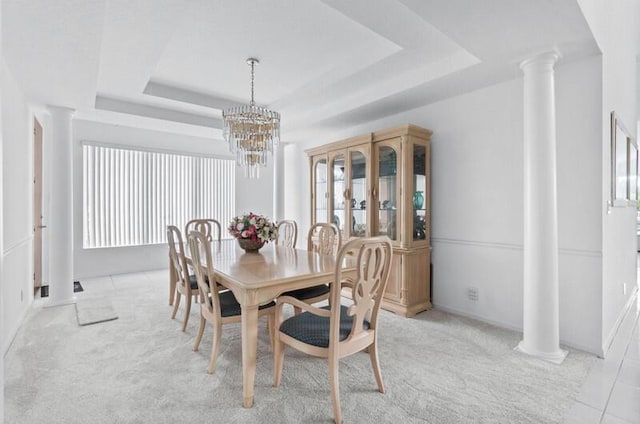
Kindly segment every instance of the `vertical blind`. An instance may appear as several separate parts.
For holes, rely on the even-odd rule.
[[[132,150],[85,143],[83,147],[83,248],[114,247],[166,243],[166,225],[175,225],[182,230],[187,221],[196,218],[212,218],[218,220],[223,228],[222,238],[230,237],[224,229],[233,216],[235,204],[235,164],[233,160],[160,152]]]

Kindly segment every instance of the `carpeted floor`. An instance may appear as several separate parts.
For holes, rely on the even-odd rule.
[[[241,344],[239,323],[223,327],[222,346],[215,375],[206,374],[211,344],[211,326],[207,330],[198,353],[191,350],[197,329],[199,306],[193,307],[187,331],[181,333],[179,321],[170,319],[171,308],[167,305],[167,274],[159,271],[83,281],[85,292],[77,295],[109,296],[120,319],[87,326],[78,326],[74,305],[49,308],[36,307],[30,312],[5,358],[5,422],[13,424],[36,423],[68,424],[163,423],[329,423],[333,420],[326,361],[286,350],[282,387],[272,388],[273,362],[264,318],[261,323],[255,390],[254,408],[242,409]],[[381,316],[380,359],[387,394],[378,394],[368,355],[362,352],[340,362],[341,401],[345,423],[562,423],[596,357],[573,349],[561,366],[530,358],[512,350],[522,336],[517,333],[439,311],[428,311],[408,320],[384,311]]]

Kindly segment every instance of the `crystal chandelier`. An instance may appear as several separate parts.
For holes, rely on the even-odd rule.
[[[254,96],[254,69],[259,60],[254,58],[248,58],[247,63],[251,68],[251,104],[232,107],[222,111],[223,123],[223,137],[228,142],[231,152],[236,154],[237,165],[245,168],[245,177],[252,178],[259,178],[259,168],[266,166],[267,154],[273,152],[274,146],[278,144],[280,133],[280,113],[255,105]]]

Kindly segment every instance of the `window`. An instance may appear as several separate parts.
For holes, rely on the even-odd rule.
[[[115,247],[166,243],[166,225],[175,225],[182,230],[188,220],[196,218],[213,218],[218,220],[223,228],[222,238],[229,238],[224,228],[232,219],[235,207],[235,162],[231,160],[175,153],[144,151],[85,143],[83,147],[83,248]]]

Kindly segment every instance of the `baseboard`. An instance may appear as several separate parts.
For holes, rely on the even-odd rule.
[[[470,313],[467,311],[460,310],[435,303],[432,304],[434,309],[469,318],[493,325],[497,327],[506,329],[518,332],[522,332],[522,328],[510,325],[506,323],[502,322],[495,321],[482,316]]]
[[[523,331],[522,327],[515,326],[502,322],[495,321],[479,315],[469,313],[466,311],[456,309],[434,303],[433,306],[434,309],[443,311],[479,321],[501,328],[521,333]],[[593,351],[595,350],[591,347],[585,346],[579,344],[567,342],[562,339],[559,340],[560,345],[592,354],[602,358],[602,352]]]
[[[635,285],[633,293],[629,297],[625,305],[622,309],[612,328],[607,337],[602,345],[602,358],[608,352],[613,342],[616,335],[617,335],[621,325],[624,320],[629,312],[638,295],[638,287]]]

